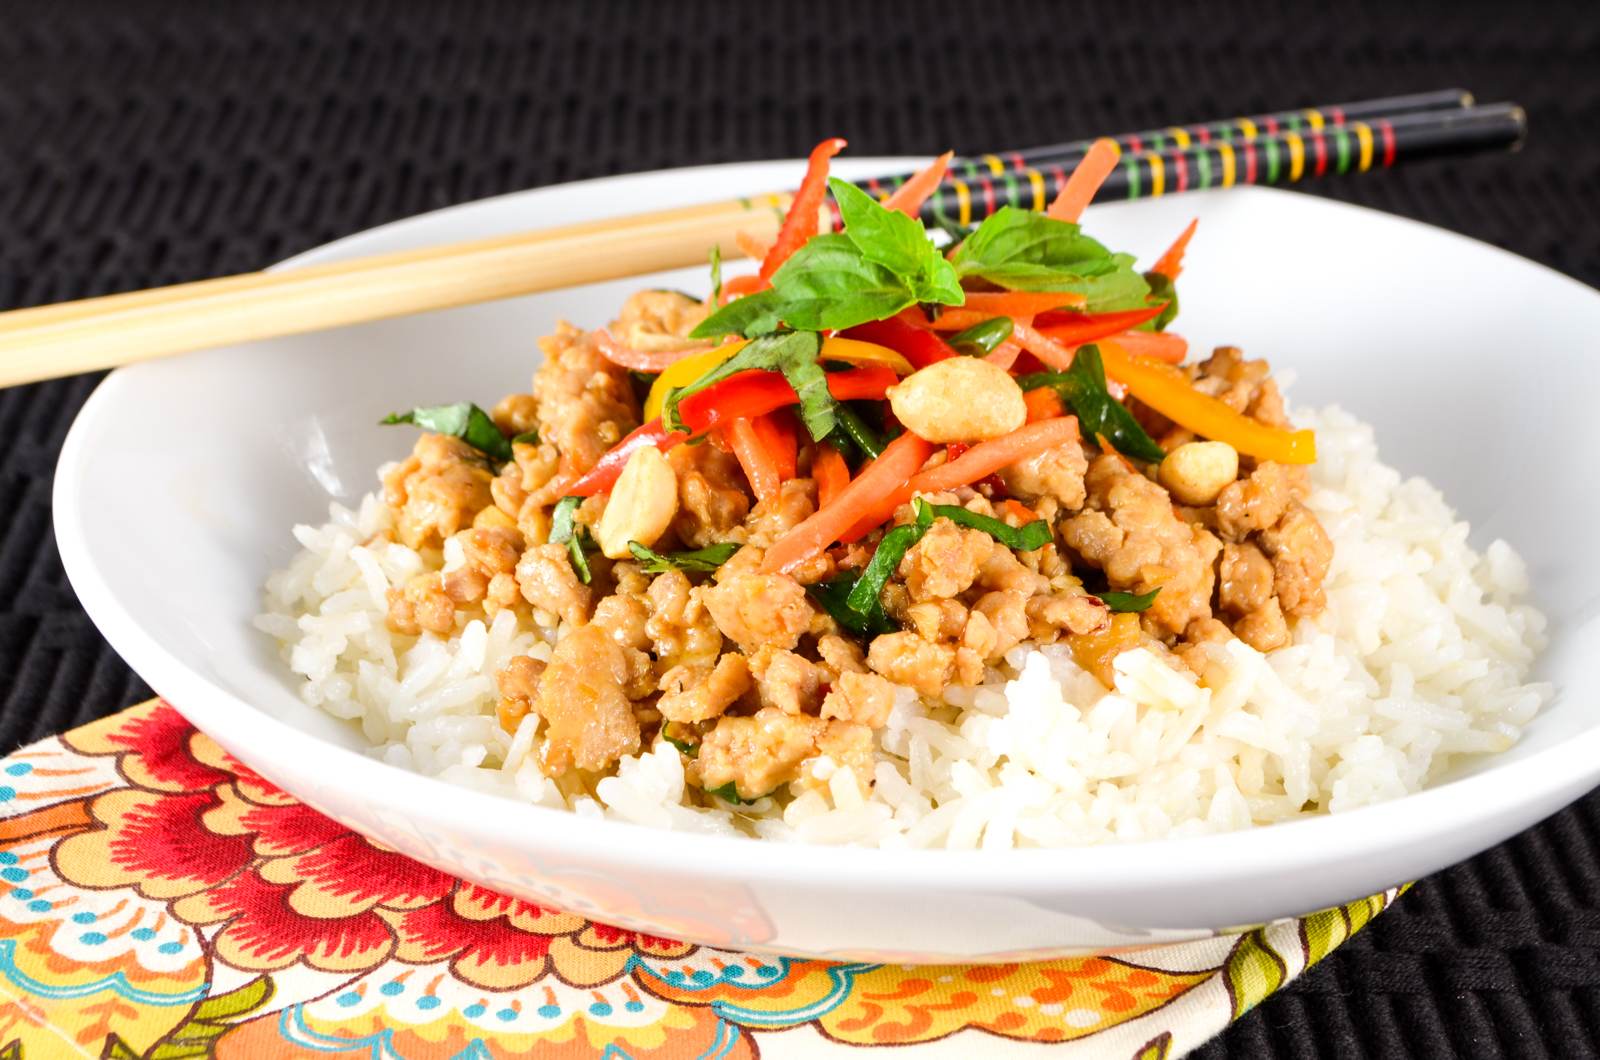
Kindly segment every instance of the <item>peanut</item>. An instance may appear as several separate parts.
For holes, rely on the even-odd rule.
[[[942,360],[917,371],[886,392],[894,413],[906,428],[923,439],[936,443],[982,440],[998,437],[1022,427],[1028,413],[1020,387],[1004,369],[978,358],[961,356]]]
[[[1238,451],[1226,443],[1215,441],[1197,441],[1179,445],[1168,454],[1159,466],[1158,479],[1174,498],[1184,505],[1201,506],[1214,503],[1222,490],[1237,479],[1239,467]]]
[[[629,540],[650,547],[661,537],[677,512],[678,496],[676,476],[663,454],[653,446],[644,446],[632,454],[615,484],[595,530],[595,536],[603,554],[612,559],[630,558]]]

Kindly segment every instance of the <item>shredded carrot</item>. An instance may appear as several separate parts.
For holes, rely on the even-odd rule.
[[[763,259],[759,271],[762,281],[768,281],[783,263],[808,240],[818,232],[820,211],[826,194],[829,160],[847,146],[844,139],[835,137],[822,141],[811,151],[806,174],[793,199],[773,245]]]
[[[1032,354],[1047,366],[1059,370],[1065,370],[1072,365],[1073,349],[1062,345],[1049,337],[1027,325],[1014,324],[1013,337],[1027,352]]]
[[[813,461],[812,475],[817,485],[819,509],[830,505],[850,482],[850,472],[844,458],[833,445],[825,442],[818,445]]]
[[[1038,519],[1038,514],[1033,510],[1015,499],[1007,498],[1001,506],[1007,513],[1019,521],[1019,525],[1025,525]]]
[[[735,234],[735,242],[740,251],[748,257],[758,260],[763,260],[770,251],[771,247],[757,239],[753,234],[741,230]]]
[[[744,471],[753,492],[761,502],[777,495],[781,480],[778,465],[766,448],[752,421],[744,417],[729,422],[720,430]]]
[[[1122,151],[1116,141],[1108,138],[1100,138],[1093,143],[1046,211],[1049,217],[1063,221],[1076,222],[1118,162]]]
[[[908,431],[897,437],[835,497],[832,504],[821,508],[773,544],[764,557],[761,569],[766,572],[787,572],[824,550],[884,496],[896,491],[908,482],[935,449],[934,445]]]
[[[1005,292],[967,292],[963,309],[987,313],[993,316],[1031,316],[1057,309],[1082,307],[1087,301],[1086,296],[1075,292],[1030,292],[1009,291]]]
[[[784,408],[756,417],[751,422],[759,439],[776,466],[780,483],[795,478],[797,470],[798,448],[798,435],[796,422],[789,410]]]
[[[1316,459],[1315,436],[1310,430],[1290,431],[1272,427],[1233,410],[1221,401],[1196,389],[1185,374],[1174,366],[1130,355],[1122,346],[1108,341],[1100,345],[1107,376],[1124,384],[1133,396],[1175,423],[1209,440],[1226,442],[1239,452],[1261,459],[1294,464],[1312,464]]]
[[[1019,357],[1024,352],[1021,346],[1007,339],[998,346],[983,359],[1010,372]]]
[[[933,321],[924,323],[922,326],[941,332],[952,332],[961,331],[1005,314],[980,311],[964,308],[947,308]]]
[[[883,204],[886,209],[899,211],[916,218],[923,204],[941,182],[954,155],[954,151],[947,151],[927,167],[915,174],[891,194]]]
[[[1027,412],[1027,423],[1033,423],[1065,415],[1065,409],[1058,394],[1051,387],[1039,387],[1023,393]]]
[[[1198,223],[1198,218],[1194,218],[1169,248],[1157,261],[1150,271],[1163,275],[1170,281],[1175,281],[1181,272],[1185,250],[1195,231]]]
[[[1188,347],[1187,341],[1182,336],[1169,332],[1128,331],[1104,340],[1118,344],[1130,354],[1170,364],[1181,364],[1187,355]]]
[[[686,349],[662,351],[643,351],[627,346],[614,338],[606,328],[595,332],[595,345],[603,357],[612,363],[633,370],[650,373],[661,373],[679,360],[710,348],[709,346],[698,346]]]
[[[1026,425],[1003,437],[978,443],[954,459],[915,475],[903,486],[884,496],[858,518],[838,540],[849,542],[863,536],[891,517],[896,509],[917,494],[943,491],[974,483],[1011,464],[1079,437],[1077,417],[1061,416]]]

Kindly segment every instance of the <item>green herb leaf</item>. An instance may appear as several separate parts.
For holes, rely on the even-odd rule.
[[[682,551],[664,554],[658,553],[636,541],[629,541],[628,546],[632,554],[642,565],[646,573],[658,574],[671,570],[698,572],[714,572],[742,547],[738,542],[725,542],[690,551]]]
[[[864,613],[851,610],[846,601],[860,579],[860,575],[845,575],[828,581],[809,584],[805,587],[809,595],[842,627],[858,634],[872,636],[895,631],[896,627],[884,611],[880,602],[875,601],[874,606]]]
[[[737,298],[716,310],[690,332],[690,338],[709,339],[731,334],[750,337],[767,334],[777,330],[782,319],[779,313],[780,303],[776,292],[770,288]]]
[[[989,217],[960,246],[950,261],[961,278],[977,277],[1014,290],[1075,292],[1086,296],[1090,312],[1142,305],[1149,286],[1133,268],[1132,256],[1112,253],[1097,241],[1083,234],[1077,224],[1006,206]]]
[[[876,459],[881,453],[885,444],[877,434],[860,416],[857,412],[846,404],[841,404],[836,407],[835,412],[839,431],[869,459]]]
[[[926,229],[917,219],[898,211],[887,209],[860,188],[837,178],[830,178],[829,185],[840,212],[846,238],[858,248],[867,260],[887,267],[910,287],[918,301],[960,305],[965,297],[954,269],[929,239]]]
[[[582,583],[589,584],[592,576],[588,563],[586,552],[594,547],[586,528],[575,522],[575,512],[585,498],[574,496],[567,496],[558,501],[553,510],[549,539],[550,544],[566,544],[572,566]]]
[[[984,357],[991,353],[1002,343],[1011,337],[1014,327],[1011,317],[997,317],[982,322],[949,337],[946,342],[960,353],[970,356]]]
[[[723,287],[722,274],[722,261],[720,244],[714,244],[711,249],[710,257],[711,298],[713,305],[720,301]]]
[[[1178,295],[1173,281],[1164,274],[1153,272],[1146,272],[1143,277],[1151,289],[1147,300],[1152,304],[1165,301],[1165,307],[1155,319],[1140,326],[1140,330],[1164,331],[1176,317],[1179,311]]]
[[[473,403],[463,402],[450,405],[416,408],[406,413],[393,413],[381,421],[382,425],[412,424],[426,431],[452,436],[461,439],[497,461],[504,462],[512,459],[511,443],[495,424],[489,415]]]
[[[705,792],[732,804],[739,805],[750,805],[768,796],[764,795],[749,799],[743,798],[738,792],[734,781],[730,781],[723,785],[715,788],[705,788]]]
[[[513,446],[517,444],[538,445],[540,441],[540,436],[536,429],[519,433],[510,439]]]
[[[673,390],[664,403],[662,415],[664,425],[670,430],[683,430],[684,426],[678,416],[678,404],[684,399],[740,372],[757,369],[781,372],[800,398],[801,417],[813,438],[819,440],[834,429],[836,403],[828,390],[826,376],[817,360],[821,344],[817,333],[805,331],[787,331],[753,339],[731,357],[686,386]]]
[[[1151,606],[1162,589],[1158,587],[1142,594],[1137,594],[1109,591],[1096,594],[1113,613],[1144,612]]]
[[[1090,439],[1102,437],[1118,451],[1133,458],[1154,463],[1164,460],[1165,453],[1123,405],[1110,396],[1106,386],[1102,358],[1096,345],[1085,345],[1078,349],[1068,370],[1043,372],[1020,377],[1017,381],[1022,390],[1050,387],[1077,416],[1084,435]]]
[[[915,522],[894,527],[885,533],[873,555],[846,599],[847,608],[865,615],[873,608],[881,608],[880,594],[883,588],[905,555],[926,533],[934,519],[932,508],[919,497],[913,500]]]
[[[663,733],[662,738],[685,756],[692,759],[697,758],[698,752],[698,745],[689,743],[675,739]]]
[[[999,519],[979,514],[955,505],[931,505],[932,516],[947,518],[954,523],[983,531],[1007,547],[1019,551],[1034,551],[1051,542],[1053,537],[1049,522],[1040,518],[1021,527],[1013,527]]]
[[[814,330],[842,330],[856,325],[892,316],[919,300],[910,284],[888,267],[866,258],[858,246],[844,234],[830,233],[812,238],[790,257],[773,276],[773,288],[779,300],[780,317],[792,327]]]

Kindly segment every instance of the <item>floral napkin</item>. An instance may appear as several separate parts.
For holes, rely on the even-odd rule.
[[[1398,896],[1395,890],[1308,917],[1234,935],[1107,956],[1000,965],[916,966],[837,963],[714,949],[620,929],[493,893],[380,848],[273,787],[190,726],[170,705],[154,700],[0,759],[0,1060],[83,1056],[172,1060],[203,1057],[634,1058],[838,1057],[871,1045],[911,1057],[1174,1058],[1196,1047],[1351,936]]]

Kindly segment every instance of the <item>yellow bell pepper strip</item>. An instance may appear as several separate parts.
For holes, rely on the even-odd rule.
[[[1205,439],[1227,443],[1241,453],[1260,459],[1292,464],[1310,464],[1316,461],[1315,435],[1311,430],[1290,431],[1272,427],[1235,411],[1223,402],[1197,390],[1181,370],[1171,365],[1135,357],[1113,342],[1103,341],[1099,345],[1107,375],[1125,385],[1131,395],[1169,419]]]
[[[647,396],[642,417],[648,420],[660,415],[668,394],[674,389],[691,384],[730,358],[746,345],[746,340],[738,340],[715,348],[687,355],[674,362],[658,375]],[[822,343],[818,358],[822,362],[835,361],[860,366],[884,365],[902,376],[911,374],[914,368],[904,356],[882,345],[834,336],[827,338]]]

